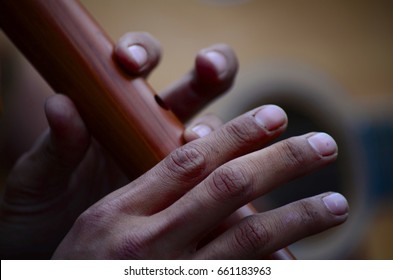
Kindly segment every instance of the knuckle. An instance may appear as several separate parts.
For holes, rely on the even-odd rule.
[[[280,143],[279,147],[277,147],[278,153],[283,161],[284,164],[286,168],[290,168],[302,166],[307,163],[307,157],[304,150],[295,139],[296,138],[290,138],[285,140]]]
[[[75,223],[75,227],[79,229],[82,229],[86,227],[90,227],[94,225],[94,227],[97,226],[100,221],[100,217],[102,217],[102,214],[95,208],[91,207],[85,211],[76,219]]]
[[[247,218],[235,228],[234,235],[234,244],[235,248],[239,249],[245,252],[254,252],[255,250],[259,250],[267,244],[272,241],[272,234],[268,227],[262,223],[256,218],[253,216]]]
[[[252,186],[251,181],[247,175],[246,177],[245,171],[241,168],[236,168],[229,166],[222,166],[213,173],[212,175],[210,187],[211,196],[218,201],[239,197],[243,197],[247,196],[250,192]]]
[[[258,131],[255,131],[252,126],[248,125],[246,122],[242,121],[243,122],[237,121],[233,121],[226,126],[224,127],[226,132],[230,135],[230,140],[231,138],[233,142],[243,144],[252,144],[258,142],[258,137],[256,137],[256,134],[259,134]]]
[[[301,199],[298,203],[298,206],[300,210],[302,219],[302,224],[307,225],[307,224],[311,224],[318,220],[319,220],[319,216],[320,216],[317,210],[313,205],[313,204],[306,199],[302,200]]]
[[[316,225],[318,225],[323,219],[318,211],[311,202],[306,199],[304,199],[297,202],[298,211],[299,215],[299,222],[306,231],[313,232]]]
[[[171,153],[167,159],[166,166],[169,171],[173,176],[179,180],[184,181],[193,180],[203,174],[206,168],[207,163],[206,158],[203,152],[194,145],[185,145]]]
[[[109,204],[102,204],[99,206],[92,206],[86,210],[76,219],[75,223],[75,227],[79,230],[83,230],[87,229],[90,231],[97,232],[109,227],[113,226],[114,219],[112,219],[113,213],[116,212]]]

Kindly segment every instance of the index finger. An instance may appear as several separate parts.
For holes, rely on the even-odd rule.
[[[227,91],[233,84],[238,68],[238,62],[234,52],[227,44],[217,44],[208,48],[201,50],[196,57],[195,62],[194,69],[185,75],[178,81],[160,93],[159,95],[164,104],[173,111],[178,118],[184,122],[190,118],[215,98]]]
[[[285,112],[279,107],[272,105],[266,105],[249,112],[228,123],[221,128],[204,137],[191,142],[181,147],[173,152],[156,166],[139,178],[120,190],[120,196],[123,202],[126,202],[127,212],[151,215],[167,207],[186,193],[204,179],[214,170],[224,163],[237,157],[251,152],[260,148],[283,132],[286,128],[287,120]]]

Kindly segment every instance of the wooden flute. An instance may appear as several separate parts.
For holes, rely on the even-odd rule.
[[[40,0],[0,0],[0,26],[10,39],[41,74],[55,92],[66,94],[72,99],[91,133],[111,154],[129,178],[135,178],[150,169],[172,151],[184,144],[182,138],[183,126],[173,113],[157,104],[155,91],[141,78],[134,78],[126,74],[113,59],[114,44],[98,24],[77,0],[58,0],[54,1]],[[270,257],[278,259],[293,259],[292,255],[286,248],[275,253]],[[251,207],[243,208],[243,212],[238,210],[237,215],[239,219],[255,211]]]

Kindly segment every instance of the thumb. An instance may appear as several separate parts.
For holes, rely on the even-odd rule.
[[[32,204],[37,206],[41,203],[49,203],[60,194],[64,192],[68,186],[68,182],[73,172],[83,158],[90,144],[90,136],[85,126],[72,101],[65,96],[61,95],[54,95],[48,99],[45,105],[45,111],[49,125],[49,129],[38,139],[32,149],[23,155],[16,164],[9,177],[4,202],[20,205]]]

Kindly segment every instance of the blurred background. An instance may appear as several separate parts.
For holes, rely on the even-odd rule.
[[[299,259],[393,259],[393,41],[393,1],[339,1],[285,0],[281,1],[251,0],[80,0],[115,41],[128,31],[148,31],[160,41],[164,50],[162,61],[148,81],[158,92],[190,70],[196,53],[201,49],[215,43],[223,42],[232,46],[239,58],[240,68],[236,84],[226,96],[218,100],[204,111],[216,113],[224,120],[228,120],[252,108],[268,103],[278,104],[287,111],[289,118],[289,128],[283,138],[312,131],[327,131],[337,140],[339,148],[339,159],[335,164],[317,173],[295,181],[256,201],[255,205],[261,212],[297,199],[330,190],[342,192],[348,199],[351,207],[350,218],[346,224],[328,232],[296,243],[290,248]],[[14,106],[28,106],[24,119],[33,116],[39,126],[43,124],[42,99],[50,90],[1,33],[1,45],[2,68],[12,70],[2,71],[1,81],[4,106],[1,121],[1,147],[7,147],[12,135],[16,135],[20,129],[31,130],[15,148],[1,151],[3,166],[11,165],[16,155],[27,148],[36,135],[30,122],[19,120],[12,114]],[[13,74],[23,79],[24,83],[12,84]],[[12,99],[6,92],[13,92]],[[6,167],[2,172],[6,175]]]

